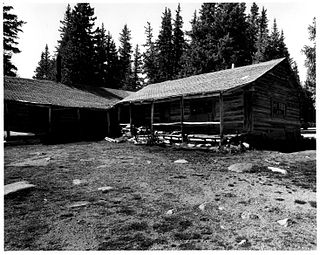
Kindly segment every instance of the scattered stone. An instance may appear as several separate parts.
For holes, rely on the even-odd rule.
[[[250,145],[248,143],[244,142],[241,144],[247,149],[251,148],[250,147]]]
[[[282,220],[279,220],[276,222],[282,226],[287,227],[288,225],[291,221],[289,218],[286,218]]]
[[[21,182],[17,182],[5,185],[4,188],[4,195],[6,195],[17,192],[23,190],[30,189],[35,187],[35,185],[31,184],[27,181],[19,181]]]
[[[147,164],[151,164],[151,161],[149,160],[146,161]]]
[[[74,180],[73,181],[73,185],[79,185],[87,182],[84,180],[76,179]]]
[[[173,213],[173,209],[171,209],[167,211],[166,214],[167,215],[172,215]]]
[[[278,172],[285,175],[287,174],[287,171],[286,170],[274,167],[269,167],[267,168],[273,172]]]
[[[67,208],[76,208],[86,206],[90,204],[90,202],[86,201],[79,201],[74,203],[73,203],[67,206]]]
[[[114,188],[110,186],[104,186],[106,187],[102,187],[98,188],[98,190],[104,192],[102,193],[106,193],[110,191],[114,190]]]
[[[221,225],[220,224],[220,228],[225,230],[227,228],[225,226]]]
[[[50,159],[48,161],[48,158],[30,158],[23,161],[10,164],[8,166],[22,167],[27,166],[47,166],[50,162],[49,163]]]
[[[222,206],[220,206],[219,205],[218,210],[221,210],[219,211],[226,209]]]
[[[188,161],[184,159],[179,159],[175,161],[174,162],[174,163],[179,164],[183,164],[188,163]]]
[[[244,172],[248,172],[252,169],[253,165],[252,163],[235,163],[237,164],[230,165],[228,168],[229,172],[230,171],[241,173]]]
[[[108,166],[106,165],[100,165],[96,167],[97,169],[102,168],[104,168]]]
[[[242,240],[237,244],[240,246],[242,246],[246,244],[247,241],[248,240],[244,239]]]
[[[204,204],[199,205],[199,209],[202,211],[206,210],[205,209],[206,203],[202,203]]]

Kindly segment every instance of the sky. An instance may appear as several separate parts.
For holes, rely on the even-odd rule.
[[[23,33],[19,33],[18,47],[22,52],[13,56],[13,62],[18,68],[18,76],[24,78],[32,78],[42,52],[48,43],[50,53],[53,54],[57,45],[60,35],[58,30],[61,25],[68,2],[62,0],[58,0],[45,2],[27,0],[21,1],[16,1],[12,0],[3,2],[14,7],[13,12],[18,15],[18,18],[26,22],[22,27]],[[164,2],[156,1],[101,1],[97,0],[95,1],[89,1],[94,10],[97,18],[95,24],[100,27],[103,22],[107,31],[108,29],[119,47],[119,34],[126,23],[131,31],[133,48],[137,43],[143,51],[142,45],[145,41],[145,26],[149,20],[153,29],[154,38],[157,38],[159,29],[161,24],[161,17],[165,7],[171,8],[173,18],[179,1],[168,1]],[[312,22],[313,17],[317,16],[317,7],[316,0],[292,1],[282,1],[278,0],[268,1],[255,1],[261,9],[263,5],[267,10],[267,16],[269,20],[270,30],[274,19],[276,18],[279,30],[283,29],[285,37],[285,42],[289,50],[290,55],[297,63],[301,81],[304,81],[306,76],[306,69],[304,66],[305,57],[301,50],[303,46],[310,43],[308,36],[308,27]],[[189,30],[194,11],[199,11],[202,1],[180,1],[182,10],[181,13],[184,23],[183,30]],[[253,2],[247,2],[247,11],[249,11]],[[73,6],[77,1],[68,1]]]

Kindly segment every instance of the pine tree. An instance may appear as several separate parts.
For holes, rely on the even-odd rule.
[[[135,91],[141,88],[143,83],[143,80],[141,76],[142,72],[142,64],[143,66],[142,60],[142,56],[139,50],[139,47],[137,43],[134,53],[133,70],[132,75],[131,86],[130,90]]]
[[[275,18],[274,20],[273,27],[270,35],[268,39],[268,44],[265,51],[265,60],[270,60],[285,57],[289,59],[291,61],[287,47],[284,41],[284,34],[282,30],[280,35],[277,25],[276,20]]]
[[[77,3],[71,13],[70,6],[67,7],[64,21],[61,22],[63,26],[60,30],[61,34],[61,40],[59,41],[58,52],[62,59],[62,82],[67,84],[76,86],[89,85],[93,85],[96,80],[94,70],[95,63],[94,58],[94,35],[92,30],[93,28],[95,19],[94,14],[94,9],[89,6],[91,5],[84,3]]]
[[[155,44],[153,40],[153,36],[152,29],[150,22],[147,22],[147,26],[145,28],[146,39],[146,43],[143,46],[145,47],[145,51],[142,55],[143,59],[143,69],[145,76],[146,74],[145,84],[155,83],[157,75],[157,71],[156,53],[156,49]]]
[[[120,43],[119,52],[120,82],[120,86],[122,89],[126,89],[130,88],[131,76],[132,71],[131,67],[132,59],[131,61],[132,47],[130,42],[131,38],[131,32],[128,28],[126,23],[120,34]]]
[[[266,48],[268,44],[268,35],[269,31],[268,30],[268,26],[267,11],[263,6],[261,13],[261,14],[258,20],[259,25],[258,36],[255,47],[256,49],[256,53],[253,60],[254,63],[257,63],[265,61],[265,54]]]
[[[72,26],[71,19],[72,11],[70,6],[68,3],[64,16],[64,20],[60,21],[61,25],[63,25],[59,28],[60,36],[60,40],[58,40],[58,43],[57,50],[59,58],[61,61],[61,74],[57,74],[61,80],[61,82],[65,84],[69,84],[69,85],[73,83],[71,77],[73,63],[72,50],[72,43],[71,38]]]
[[[248,37],[248,46],[252,61],[251,59],[252,64],[254,61],[254,57],[257,51],[257,47],[256,49],[259,31],[259,8],[255,2],[254,2],[251,7],[250,12],[247,19],[248,19],[248,33],[247,31]]]
[[[41,58],[39,62],[38,61],[38,66],[36,67],[35,74],[33,77],[34,79],[49,80],[55,80],[55,60],[51,57],[49,51],[48,46],[46,43],[45,50],[45,51],[41,53]]]
[[[305,85],[306,89],[312,93],[312,97],[315,103],[316,95],[316,19],[314,16],[313,20],[313,24],[308,27],[309,35],[309,39],[312,43],[313,45],[311,46],[305,45],[302,51],[305,55],[306,56],[305,65],[307,68],[307,77],[305,83]]]
[[[99,85],[100,86],[106,86],[106,63],[107,59],[106,52],[106,46],[107,42],[106,31],[104,27],[104,26],[103,22],[101,28],[98,27],[95,32],[95,37],[94,35],[95,43],[95,47],[94,45],[95,53],[95,58],[94,56],[95,66],[94,70],[95,72],[95,83]]]
[[[120,88],[120,64],[118,54],[115,43],[111,35],[109,31],[106,37],[107,38],[106,43],[106,77],[105,79],[107,87],[118,89]]]
[[[157,42],[157,55],[158,69],[158,73],[157,82],[160,82],[172,79],[173,77],[173,48],[171,14],[171,10],[167,8],[165,8],[165,12],[163,14],[161,26]]]
[[[22,25],[26,23],[25,21],[19,20],[18,19],[17,15],[9,12],[14,8],[11,6],[3,6],[3,60],[4,62],[3,67],[4,75],[12,76],[16,76],[17,67],[11,62],[12,54],[20,53],[21,52],[17,46],[18,42],[17,41],[19,32],[22,32],[22,28],[21,30]]]
[[[176,13],[176,16],[174,21],[173,36],[173,75],[174,77],[178,77],[180,72],[182,68],[181,64],[182,58],[183,53],[185,49],[185,44],[184,33],[182,30],[183,22],[182,18],[180,14],[181,10],[180,5],[179,3],[178,6]]]

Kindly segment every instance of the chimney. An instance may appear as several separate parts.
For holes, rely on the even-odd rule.
[[[59,54],[57,55],[56,64],[56,82],[61,82],[61,55]]]
[[[234,63],[232,63],[231,68],[232,69],[234,69],[235,65],[234,67]]]

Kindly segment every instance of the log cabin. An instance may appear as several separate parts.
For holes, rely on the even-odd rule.
[[[9,136],[10,131],[32,133],[44,138],[47,141],[54,142],[58,142],[80,140],[92,140],[101,139],[109,135],[116,135],[118,125],[117,121],[111,121],[117,118],[117,114],[111,106],[131,93],[127,91],[99,87],[93,88],[86,87],[78,88],[72,87],[53,81],[27,79],[12,77],[4,77],[4,129]]]
[[[130,123],[130,127],[146,126],[153,135],[155,131],[162,131],[166,132],[179,131],[181,135],[181,142],[186,141],[195,134],[210,135],[217,138],[220,145],[225,137],[243,135],[254,137],[261,137],[274,140],[296,140],[300,135],[300,114],[299,95],[301,88],[286,58],[282,58],[266,62],[214,72],[202,74],[180,79],[172,80],[146,86],[137,92],[123,99],[117,103],[119,117],[120,121]]]

